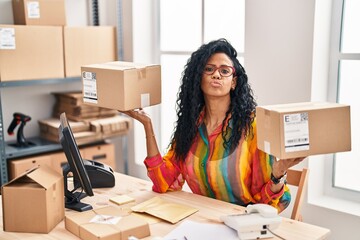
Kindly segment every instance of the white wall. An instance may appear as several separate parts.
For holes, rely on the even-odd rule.
[[[302,101],[309,101],[311,92],[312,45],[313,41],[314,5],[315,4],[313,0],[292,1],[284,0],[260,1],[262,0],[246,1],[245,22],[245,51],[244,55],[246,70],[251,83],[259,105],[295,102]]]
[[[270,1],[254,0],[246,0],[246,9],[245,58],[245,65],[259,105],[307,101],[322,101],[327,99],[327,92],[330,26],[331,22],[331,0],[274,0]],[[308,203],[305,198],[302,210],[302,215],[305,222],[331,229],[330,239],[345,239],[350,240],[360,239],[360,235],[355,226],[360,226],[360,218],[355,216]],[[314,182],[323,182],[322,164],[315,158],[308,161],[317,161],[309,166],[307,161],[298,167],[310,166],[309,192],[322,192],[322,187],[314,188]],[[285,213],[288,217],[290,212]],[[319,164],[319,168],[314,167]]]

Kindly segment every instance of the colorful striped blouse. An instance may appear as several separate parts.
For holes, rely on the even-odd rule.
[[[185,161],[175,161],[174,150],[169,150],[165,156],[157,155],[153,157],[146,158],[144,162],[147,168],[149,177],[153,183],[153,190],[161,193],[169,191],[181,190],[185,180],[193,193],[210,197],[244,206],[253,203],[264,203],[269,204],[277,208],[279,212],[285,209],[290,202],[290,193],[288,188],[285,184],[280,192],[274,193],[270,190],[271,182],[270,177],[272,170],[272,164],[274,157],[263,152],[257,148],[256,125],[256,120],[252,124],[254,132],[252,137],[241,138],[238,147],[232,152],[226,151],[223,146],[222,129],[221,125],[208,136],[205,124],[202,121],[199,126],[198,132],[190,151]]]

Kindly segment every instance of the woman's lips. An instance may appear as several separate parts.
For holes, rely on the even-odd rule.
[[[218,81],[213,81],[210,83],[212,87],[216,87],[217,88],[222,87],[222,82]]]

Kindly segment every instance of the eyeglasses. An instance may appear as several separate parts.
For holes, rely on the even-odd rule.
[[[211,64],[207,64],[202,72],[208,75],[212,75],[215,71],[219,69],[219,71],[220,75],[224,77],[228,77],[234,74],[235,72],[235,68],[231,66],[223,65],[219,66],[221,67],[216,67],[215,65]]]

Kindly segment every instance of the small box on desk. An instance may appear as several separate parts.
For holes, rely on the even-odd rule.
[[[100,64],[96,64],[81,66],[83,87],[83,100],[85,104],[119,110],[123,111],[155,105],[161,103],[161,70],[160,65],[154,65],[140,64],[129,62],[122,62],[119,61]]]
[[[148,223],[144,220],[138,217],[128,214],[128,212],[124,212],[117,208],[112,206],[79,213],[69,214],[65,215],[65,228],[72,233],[84,240],[127,240],[130,235],[140,239],[151,235]]]
[[[37,1],[31,0],[13,0],[12,2],[14,21],[15,24],[22,25],[40,25],[65,26],[66,24],[65,0],[35,0]]]
[[[342,104],[325,102],[305,102],[303,103],[281,104],[277,105],[259,106],[256,108],[257,130],[257,143],[259,149],[280,159],[294,158],[299,157],[306,157],[311,155],[333,153],[347,151],[351,151],[351,135],[350,112],[350,106]]]
[[[58,173],[49,167],[45,166],[40,166],[29,171],[7,183],[2,186],[3,227],[4,231],[16,232],[49,233],[57,224],[63,220],[64,216],[64,189],[63,176]]]

